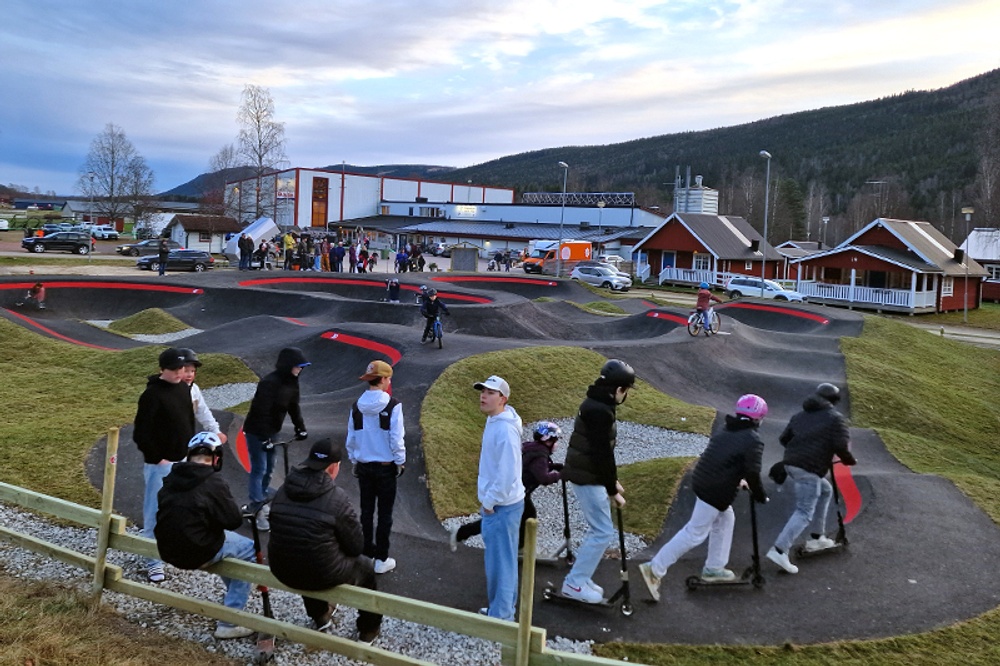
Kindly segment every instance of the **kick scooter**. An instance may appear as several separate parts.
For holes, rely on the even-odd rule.
[[[741,576],[726,580],[722,579],[716,580],[707,580],[698,575],[690,576],[686,579],[687,590],[693,591],[701,587],[732,586],[752,585],[756,589],[762,589],[766,579],[761,574],[755,501],[752,494],[748,492],[750,503],[750,512],[753,549],[752,564],[744,570]]]
[[[250,522],[255,550],[255,559],[258,564],[264,564],[264,560],[260,534],[257,524],[257,518],[260,511],[271,500],[267,500],[251,511],[248,505],[242,507],[243,517]],[[258,631],[254,663],[260,664],[268,663],[274,660],[275,636]],[[264,616],[273,620],[274,617],[272,607],[270,602],[269,589],[266,585],[258,584],[258,589],[261,593]]]
[[[564,538],[564,542],[559,548],[549,555],[545,557],[536,558],[536,563],[549,564],[557,564],[563,556],[566,563],[571,566],[575,563],[575,556],[572,550],[567,489],[565,480],[561,480],[562,504],[563,508],[564,526],[563,534]]]
[[[620,507],[616,507],[621,564],[620,575],[621,585],[613,595],[596,603],[590,603],[564,596],[555,585],[549,582],[543,592],[543,599],[547,601],[583,606],[605,608],[612,608],[621,599],[620,610],[623,616],[628,617],[632,615],[634,611],[630,597],[629,577],[627,567],[627,558],[625,546],[622,511]]]

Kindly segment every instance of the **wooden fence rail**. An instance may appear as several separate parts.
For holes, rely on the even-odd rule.
[[[425,665],[429,662],[261,615],[230,609],[220,604],[195,598],[125,578],[121,567],[105,562],[108,549],[146,557],[158,557],[155,541],[126,533],[127,519],[111,512],[117,459],[118,429],[109,430],[102,509],[98,510],[0,482],[0,501],[19,506],[98,530],[95,556],[86,555],[0,525],[0,539],[29,550],[92,573],[94,602],[99,603],[102,591],[106,589],[192,613],[227,622],[376,665],[395,666]],[[502,663],[518,666],[621,666],[621,662],[594,656],[556,651],[546,648],[546,630],[531,626],[534,583],[535,547],[537,521],[528,520],[519,601],[519,622],[510,622],[440,605],[349,585],[305,593],[311,597],[497,643],[501,646]],[[232,559],[225,559],[205,570],[210,573],[243,580],[297,594],[305,592],[284,585],[274,577],[266,566]]]

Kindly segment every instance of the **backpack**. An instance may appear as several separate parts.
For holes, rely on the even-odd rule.
[[[400,400],[390,396],[390,399],[386,406],[379,412],[379,419],[380,429],[387,431],[390,430],[391,422],[391,415],[396,405],[400,404]],[[363,416],[358,407],[357,400],[352,404],[352,422],[354,430],[358,431],[363,429]]]

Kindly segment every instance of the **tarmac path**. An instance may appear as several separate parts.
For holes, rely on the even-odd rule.
[[[643,379],[670,395],[726,413],[738,395],[752,391],[766,397],[771,413],[762,426],[766,469],[782,455],[776,437],[807,394],[821,381],[846,382],[838,338],[859,334],[863,319],[858,313],[828,308],[741,301],[717,307],[723,319],[723,335],[692,339],[683,328],[686,308],[656,308],[638,298],[616,301],[630,313],[623,317],[594,316],[567,303],[598,300],[592,292],[563,281],[490,275],[472,280],[450,274],[399,275],[409,295],[422,283],[435,283],[454,314],[446,323],[445,347],[440,350],[419,344],[420,317],[411,297],[400,304],[381,303],[385,277],[240,273],[220,270],[198,275],[47,278],[49,310],[31,313],[2,309],[1,315],[35,332],[80,344],[116,349],[140,345],[79,321],[87,319],[117,319],[156,305],[201,331],[182,342],[200,352],[223,352],[239,356],[260,376],[270,371],[279,348],[300,345],[313,364],[301,377],[302,405],[311,438],[344,430],[349,407],[364,388],[356,378],[371,358],[384,358],[395,366],[394,387],[406,417],[408,462],[394,516],[393,549],[399,568],[378,579],[382,590],[469,610],[485,605],[482,551],[463,547],[453,555],[428,497],[418,420],[425,392],[447,366],[474,353],[536,345],[576,345],[633,363]],[[800,574],[791,577],[764,560],[765,587],[685,591],[684,578],[700,571],[705,547],[695,549],[667,574],[661,604],[650,602],[636,567],[687,521],[694,500],[686,479],[655,545],[629,562],[634,615],[626,619],[615,610],[551,605],[540,599],[545,581],[560,583],[566,569],[538,566],[534,622],[554,635],[601,641],[780,644],[891,636],[932,629],[975,616],[1000,604],[1000,586],[989,565],[1000,559],[1000,530],[946,479],[911,473],[890,455],[875,432],[852,429],[853,449],[860,462],[851,472],[855,487],[847,530],[851,542],[846,552],[800,561]],[[120,458],[116,509],[140,522],[141,460],[125,429]],[[772,544],[791,509],[791,490],[765,483],[772,502],[758,509],[761,554]],[[749,563],[751,550],[747,504],[742,496],[736,504],[737,524],[730,566],[738,571]],[[604,561],[594,579],[610,593],[618,584],[618,561]],[[28,283],[25,276],[0,277],[0,299],[5,305]],[[239,501],[247,479],[241,465],[227,465],[224,472]],[[99,486],[104,442],[98,442],[88,462],[88,474]],[[217,414],[236,447],[241,419],[225,411]],[[290,458],[296,463],[307,451],[308,442],[292,444]],[[338,482],[356,498],[356,483],[344,474]],[[849,386],[841,409],[850,414]]]

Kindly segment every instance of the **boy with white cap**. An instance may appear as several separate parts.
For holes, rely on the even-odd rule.
[[[489,607],[480,611],[490,616],[510,621],[514,620],[517,599],[518,575],[517,551],[519,526],[524,505],[525,490],[521,478],[522,463],[521,442],[522,420],[515,410],[507,404],[510,396],[510,385],[501,377],[494,375],[472,387],[480,392],[480,411],[488,417],[483,432],[478,481],[478,497],[481,504],[482,536],[485,547],[484,559]]]
[[[379,574],[387,573],[395,568],[395,559],[388,556],[392,523],[392,514],[397,490],[397,478],[403,474],[406,458],[402,404],[389,394],[393,369],[387,362],[378,360],[370,362],[360,380],[368,383],[368,389],[352,406],[348,424],[346,447],[349,458],[354,467],[354,476],[359,480],[361,519],[364,537],[364,554],[374,559],[375,572]],[[374,527],[376,504],[378,512],[378,528]]]

